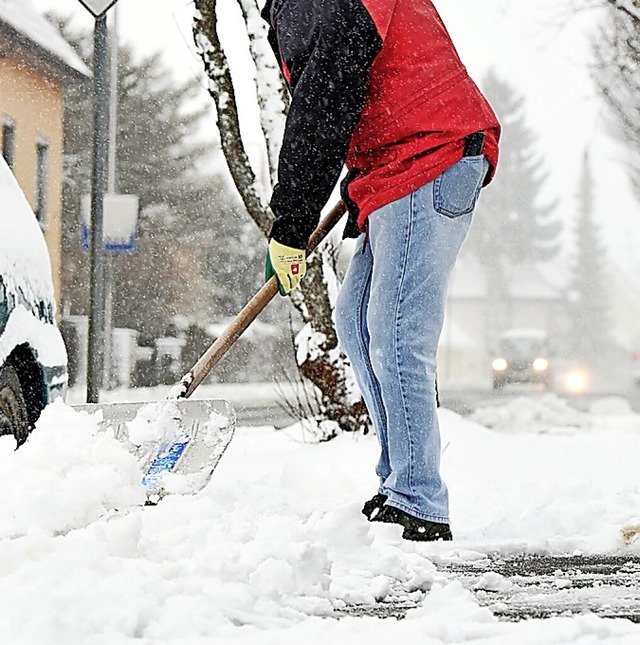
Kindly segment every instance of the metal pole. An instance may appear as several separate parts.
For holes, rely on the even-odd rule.
[[[94,124],[91,212],[91,275],[87,382],[87,403],[95,403],[99,402],[99,393],[103,378],[104,340],[104,308],[105,304],[103,250],[104,197],[107,177],[109,84],[108,69],[108,28],[105,14],[95,20],[94,37]]]
[[[117,132],[117,103],[118,53],[118,6],[114,5],[112,12],[112,21],[110,33],[109,61],[110,69],[109,126],[108,172],[107,189],[107,194],[116,194],[116,154]],[[112,386],[113,342],[112,334],[113,324],[113,306],[115,282],[115,259],[112,253],[106,254],[105,277],[106,296],[105,301],[105,362],[104,366],[105,378],[105,387],[110,390]]]
[[[110,68],[109,133],[108,179],[108,193],[116,193],[116,152],[117,130],[117,94],[118,90],[117,86],[118,72],[118,5],[115,5],[112,10],[113,17],[110,35],[110,55],[109,53]]]

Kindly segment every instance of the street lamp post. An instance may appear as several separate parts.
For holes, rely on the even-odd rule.
[[[112,13],[112,19],[110,35],[109,59],[110,71],[109,123],[108,165],[107,180],[107,194],[114,195],[117,191],[116,183],[117,115],[118,69],[118,6],[114,5]],[[103,370],[107,382],[103,384],[109,390],[112,385],[112,377],[114,356],[113,339],[113,311],[115,280],[115,259],[112,253],[106,256],[105,273],[105,320],[104,324],[105,334],[105,354]]]
[[[87,391],[87,403],[97,403],[99,399],[99,391],[103,381],[105,301],[103,240],[104,220],[104,197],[106,190],[108,143],[109,79],[108,72],[108,31],[106,14],[96,18],[94,36],[94,126],[91,207],[91,273]]]
[[[104,198],[107,186],[109,118],[108,30],[106,12],[117,0],[79,0],[95,16],[94,41],[94,124],[92,184],[91,201],[91,273],[89,329],[88,340],[87,402],[96,404],[99,400],[99,393],[103,380],[104,353],[105,311],[104,258],[103,250]]]

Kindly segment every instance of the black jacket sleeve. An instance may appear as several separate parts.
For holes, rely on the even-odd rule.
[[[382,45],[382,39],[362,0],[277,0],[276,6],[264,8],[272,25],[270,37],[289,83],[292,99],[286,122],[278,169],[278,180],[270,204],[276,218],[270,235],[280,242],[296,248],[304,248],[337,181],[346,157],[351,137],[366,101],[370,68]]]

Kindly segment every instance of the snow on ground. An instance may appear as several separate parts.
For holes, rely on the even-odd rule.
[[[57,403],[47,409],[28,443],[16,453],[10,438],[0,438],[0,481],[5,494],[0,501],[0,628],[2,642],[14,644],[227,643],[368,643],[402,639],[427,643],[639,643],[640,626],[624,620],[606,620],[588,614],[514,623],[501,622],[456,580],[435,568],[439,562],[476,561],[491,553],[640,552],[640,543],[624,546],[620,528],[640,522],[640,417],[613,400],[599,405],[588,415],[573,413],[552,396],[483,410],[485,427],[442,409],[443,465],[452,500],[453,543],[418,544],[401,541],[399,527],[368,524],[360,513],[361,503],[375,491],[376,438],[343,434],[329,443],[306,443],[298,430],[275,431],[272,427],[240,428],[208,487],[195,496],[170,496],[156,507],[139,508],[144,495],[136,462],[111,436],[97,432],[96,419]],[[403,621],[365,617],[330,618],[331,611],[352,603],[370,604],[391,596],[409,597],[420,603]]]

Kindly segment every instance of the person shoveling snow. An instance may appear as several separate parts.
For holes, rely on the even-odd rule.
[[[296,287],[305,274],[305,247],[345,163],[349,172],[342,186],[343,200],[350,210],[345,235],[359,238],[336,305],[336,324],[339,341],[350,360],[382,450],[377,466],[378,491],[361,509],[370,521],[402,524],[404,539],[415,541],[451,540],[448,493],[440,472],[440,440],[436,410],[436,353],[442,328],[448,281],[461,246],[467,234],[481,188],[491,181],[497,164],[500,127],[495,114],[461,62],[437,10],[430,1],[384,0],[373,4],[362,0],[283,2],[268,0],[262,14],[271,28],[269,39],[292,95],[278,165],[278,181],[269,204],[275,216],[267,254],[266,277],[277,276],[283,296]]]

